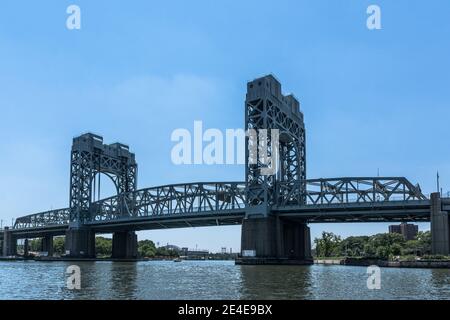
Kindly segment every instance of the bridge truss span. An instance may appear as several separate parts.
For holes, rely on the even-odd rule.
[[[180,218],[195,219],[200,216],[204,218],[224,217],[238,213],[243,214],[247,205],[245,182],[207,182],[166,185],[148,188],[122,194],[91,203],[90,208],[90,214],[82,223],[93,225],[105,225],[116,222],[148,221],[153,219]],[[328,216],[332,218],[333,213],[344,210],[348,211],[351,206],[360,205],[381,209],[392,203],[397,206],[400,202],[409,205],[421,202],[421,207],[428,199],[422,193],[419,186],[415,186],[404,177],[367,177],[359,178],[345,177],[347,178],[313,179],[293,182],[277,182],[277,200],[274,209],[279,212],[315,212],[323,210],[323,220]],[[70,216],[70,208],[65,208],[25,216],[17,219],[13,229],[21,229],[40,228],[69,225]],[[303,191],[306,184],[306,194]]]
[[[120,222],[137,223],[158,219],[188,218],[194,220],[200,216],[203,221],[198,224],[214,222],[216,217],[226,220],[228,215],[232,218],[238,218],[244,215],[246,203],[245,198],[245,182],[209,182],[207,183],[193,183],[158,186],[121,194],[91,203],[90,208],[90,215],[82,221],[86,225],[101,225],[106,226],[111,223]],[[59,226],[68,226],[70,221],[70,208],[65,208],[24,216],[17,219],[14,225],[14,229],[35,229]],[[184,226],[190,226],[189,222]]]
[[[94,204],[90,223],[96,223],[105,221],[150,217],[160,217],[177,215],[216,214],[230,212],[236,210],[245,211],[245,183],[239,182],[219,182],[215,183],[194,183],[170,185],[148,188],[105,199]]]
[[[303,192],[305,184],[298,180],[294,183],[284,182],[277,183],[277,206],[304,205],[321,205],[338,204],[361,203],[372,203],[392,201],[400,201],[427,200],[427,197],[422,193],[419,185],[414,185],[404,177],[343,177],[345,178],[317,179],[306,180],[306,193]]]
[[[42,212],[21,217],[15,220],[14,229],[42,228],[53,226],[68,226],[70,218],[70,208],[65,208],[63,209],[59,209]]]

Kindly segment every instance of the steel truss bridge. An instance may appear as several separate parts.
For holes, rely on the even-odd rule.
[[[245,129],[258,133],[253,139],[247,135],[245,141],[246,161],[244,182],[204,182],[168,185],[141,189],[137,188],[137,163],[128,146],[120,143],[104,144],[101,136],[89,133],[74,138],[71,151],[69,208],[48,211],[17,218],[12,229],[5,229],[0,235],[3,245],[3,255],[14,255],[16,251],[16,240],[22,238],[43,237],[43,246],[52,251],[52,236],[66,234],[65,251],[72,257],[95,257],[95,233],[113,233],[113,257],[126,258],[137,258],[137,237],[134,231],[155,229],[231,225],[242,225],[241,248],[243,252],[255,254],[244,263],[255,263],[254,258],[260,259],[257,263],[270,263],[274,261],[311,262],[309,223],[409,221],[431,221],[433,253],[450,254],[450,226],[448,216],[450,200],[433,193],[429,200],[418,187],[402,177],[357,177],[306,179],[306,133],[299,101],[292,95],[282,95],[281,85],[274,76],[270,75],[248,82],[245,104]],[[95,199],[96,189],[100,189],[100,174],[107,175],[113,182],[117,190],[117,195],[106,199]],[[279,169],[275,173],[265,174],[267,168],[275,166]],[[271,130],[279,131],[279,138],[272,138]],[[264,130],[267,134],[265,139],[260,136]]]
[[[283,217],[306,219],[309,223],[350,222],[417,221],[430,221],[430,201],[421,192],[419,187],[412,184],[405,178],[391,177],[367,177],[359,178],[313,179],[298,183],[293,187],[280,182],[277,186],[277,202],[271,209]],[[101,232],[108,232],[133,226],[134,230],[241,224],[245,215],[246,203],[246,184],[242,182],[217,182],[215,183],[194,183],[170,185],[142,189],[97,201],[92,204],[92,214],[84,220],[84,224],[91,226]],[[70,222],[70,207],[25,216],[16,219],[14,227],[18,232],[31,233],[53,229],[57,234],[59,229],[63,235]],[[304,204],[300,191],[306,185],[306,203]]]

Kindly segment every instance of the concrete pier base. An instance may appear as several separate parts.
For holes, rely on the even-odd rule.
[[[43,252],[47,252],[47,256],[50,257],[52,257],[54,252],[53,241],[53,236],[49,235],[50,236],[45,236],[41,241],[41,251]]]
[[[441,202],[440,193],[431,193],[431,222],[432,250],[432,254],[437,255],[450,255],[450,244],[449,221],[448,212],[442,210]]]
[[[65,245],[66,256],[76,258],[95,258],[95,232],[94,232],[88,228],[72,228],[66,231]]]
[[[6,257],[9,256],[15,256],[17,253],[17,240],[12,234],[8,227],[5,227],[4,231],[2,255]]]
[[[282,220],[275,216],[269,216],[258,218],[246,218],[243,222],[242,228],[241,249],[242,247],[241,257],[235,262],[238,264],[312,264],[310,236],[309,228],[303,221]]]
[[[28,257],[29,255],[29,241],[30,240],[26,239],[24,241],[24,257]]]
[[[138,249],[137,240],[137,236],[135,232],[131,231],[127,231],[123,232],[116,232],[113,234],[112,251],[112,259],[136,259],[138,255],[137,247]]]

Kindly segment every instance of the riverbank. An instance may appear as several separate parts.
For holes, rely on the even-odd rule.
[[[153,261],[173,261],[179,257],[157,257],[147,258],[125,259],[120,259],[107,257],[85,258],[58,257],[51,257],[43,256],[29,257],[17,256],[1,257],[0,255],[0,261],[31,261],[42,262],[61,261],[65,262],[70,261],[103,261],[126,262]],[[179,261],[235,261],[231,259],[208,259],[184,258]]]
[[[0,256],[0,261],[15,261],[28,260],[21,257],[13,257],[15,256],[6,257]]]
[[[427,260],[405,261],[391,261],[375,259],[347,258],[343,258],[341,259],[314,259],[314,264],[321,265],[331,265],[354,266],[368,266],[375,265],[380,267],[393,268],[409,268],[440,269],[450,269],[450,260]],[[26,258],[18,256],[16,257],[0,257],[0,261],[25,261],[48,262],[55,262],[62,261],[60,262],[83,261],[102,261],[125,262],[154,261],[173,261],[173,259],[157,258],[122,259],[104,258],[80,258],[58,257],[34,257]],[[283,263],[289,265],[298,264],[300,263]],[[240,263],[238,259],[235,264],[247,264],[245,263]],[[200,259],[197,261],[214,261],[212,260],[206,260]],[[271,264],[269,263],[260,263],[263,264]]]
[[[124,259],[102,258],[80,258],[58,257],[30,257],[26,258],[18,256],[14,257],[12,256],[10,257],[0,257],[0,261],[29,261],[44,262],[61,261],[65,262],[70,261],[110,261],[131,262],[144,261],[148,261],[148,259]]]
[[[374,259],[342,258],[344,259],[315,259],[314,264],[329,265],[359,266],[368,266],[375,265],[380,267],[393,268],[435,268],[450,269],[450,260],[426,260],[404,261],[393,261]]]

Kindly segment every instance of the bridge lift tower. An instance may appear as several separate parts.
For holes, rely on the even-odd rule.
[[[249,145],[255,142],[248,137],[246,141],[247,160],[246,169],[247,201],[246,216],[243,222],[241,243],[242,255],[241,263],[253,264],[258,263],[283,263],[294,264],[311,263],[310,231],[305,221],[281,219],[270,209],[280,201],[287,203],[285,197],[296,198],[297,202],[306,202],[305,193],[306,185],[300,186],[306,179],[306,140],[304,121],[298,100],[292,95],[283,95],[280,82],[272,75],[253,80],[247,84],[247,92],[245,106],[245,117],[246,129],[252,129],[258,132],[258,148],[253,148]],[[271,131],[278,128],[279,136],[279,156],[274,155]],[[261,147],[266,148],[267,156],[273,156],[277,163],[262,162]],[[264,175],[261,169],[269,165],[275,170],[274,174]],[[267,143],[262,143],[259,132],[263,129],[267,130]],[[257,150],[256,161],[249,161],[250,150]],[[284,189],[278,188],[281,182]]]
[[[104,174],[112,180],[116,188],[117,194],[126,194],[137,190],[137,165],[134,154],[130,152],[127,145],[116,143],[108,145],[103,144],[103,137],[90,133],[74,138],[71,153],[70,194],[70,219],[69,228],[66,233],[66,254],[75,257],[95,257],[95,233],[89,228],[84,226],[84,222],[89,221],[94,210],[93,203],[97,175]],[[137,237],[134,231],[122,231],[113,233],[113,258],[135,258],[137,254]],[[100,183],[100,179],[98,179],[98,188]]]

